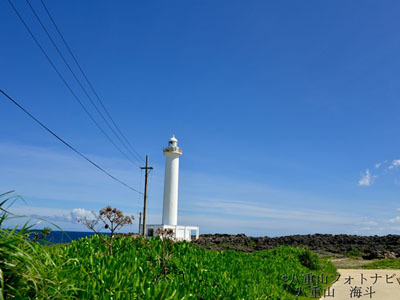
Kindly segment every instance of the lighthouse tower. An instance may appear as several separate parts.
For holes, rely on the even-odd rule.
[[[173,134],[168,143],[168,147],[163,149],[163,153],[166,157],[165,170],[164,187],[163,206],[162,225],[177,225],[178,205],[178,189],[179,167],[179,158],[182,154],[182,150],[178,146],[178,141]]]
[[[185,240],[189,241],[199,238],[199,227],[197,226],[178,225],[178,188],[179,166],[179,159],[182,154],[182,150],[178,146],[178,141],[174,135],[170,138],[167,147],[163,149],[163,153],[166,158],[165,168],[164,189],[163,203],[162,224],[147,225],[146,237],[152,237],[156,235],[160,235],[160,231],[168,230],[172,230],[173,233],[172,238],[175,240]]]

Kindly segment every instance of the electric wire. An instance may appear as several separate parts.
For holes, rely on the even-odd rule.
[[[44,8],[48,16],[52,23],[62,40],[69,53],[85,79],[87,83],[99,102],[109,118],[119,133],[135,154],[139,157],[141,161],[145,161],[144,160],[141,156],[135,149],[122,132],[119,127],[114,120],[96,91],[87,76],[68,44],[65,39],[64,36],[59,28],[56,23],[50,12],[45,4],[44,0],[41,0],[42,5]]]
[[[60,72],[48,55],[28,26],[16,8],[10,0],[7,0],[20,20],[34,41],[48,61],[63,82],[72,95],[96,126],[116,149],[126,158],[131,162],[136,165],[140,167],[140,165],[135,162],[122,151],[119,146],[114,143],[114,142],[98,123],[90,113],[82,102],[72,89],[71,87]]]
[[[29,0],[26,0],[27,3],[34,15],[54,47],[73,76],[76,81],[87,97],[95,109],[101,117],[106,124],[117,138],[120,142],[128,151],[136,159],[140,162],[140,155],[138,159],[137,155],[139,155],[131,151],[131,150],[119,136],[112,127],[94,102],[80,81],[62,53],[56,44],[54,40],[31,4]],[[69,48],[68,46],[67,49]]]
[[[86,160],[98,169],[107,175],[114,180],[118,182],[131,190],[136,192],[140,194],[144,194],[132,187],[127,184],[114,176],[87,157],[81,153],[63,139],[56,134],[50,129],[35,117],[23,107],[15,100],[7,94],[7,93],[0,89],[0,92],[8,99],[25,113],[43,128],[52,135],[60,141],[66,146],[80,156]]]

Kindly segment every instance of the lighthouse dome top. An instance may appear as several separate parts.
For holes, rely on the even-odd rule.
[[[177,144],[178,141],[175,136],[174,134],[173,134],[169,141],[171,143],[172,142],[176,142]]]
[[[180,155],[182,154],[182,150],[178,147],[178,141],[175,136],[174,134],[170,139],[168,143],[168,147],[164,148],[163,151],[164,155],[169,154],[176,154]]]

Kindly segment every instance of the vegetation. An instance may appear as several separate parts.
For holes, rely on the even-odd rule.
[[[400,269],[400,258],[395,258],[397,259],[382,259],[363,265],[362,268],[367,269]]]
[[[360,257],[365,253],[357,249],[353,249],[345,253],[345,256],[352,258]]]
[[[303,283],[303,276],[311,272],[319,276],[323,272],[334,277],[335,269],[329,262],[322,262],[309,250],[284,246],[271,250],[248,254],[235,251],[207,251],[187,242],[175,243],[157,238],[149,240],[141,238],[132,239],[128,238],[116,238],[114,246],[124,250],[115,253],[111,256],[106,254],[108,250],[101,237],[96,236],[75,241],[65,246],[50,248],[51,256],[58,259],[58,264],[64,264],[62,274],[76,284],[78,292],[72,292],[68,295],[83,299],[92,299],[96,295],[102,299],[265,299],[293,299],[302,286],[307,294],[307,287]],[[298,277],[292,281],[293,275]]]
[[[320,288],[324,287],[317,279],[322,278],[323,272],[332,281],[335,277],[336,270],[329,261],[320,259],[308,249],[283,246],[270,250],[250,253],[246,253],[230,250],[223,251],[205,250],[193,244],[185,242],[172,242],[168,237],[167,231],[162,239],[158,237],[152,239],[136,238],[114,235],[111,248],[119,250],[110,252],[110,241],[104,242],[112,236],[95,235],[89,238],[83,238],[67,244],[48,246],[25,239],[31,228],[26,224],[19,230],[2,228],[0,232],[0,268],[1,282],[0,299],[288,299],[297,299],[296,294],[302,292],[310,296],[310,289],[314,286]],[[3,208],[0,225],[10,216]],[[4,206],[4,200],[0,206]]]
[[[99,235],[103,240],[104,243],[108,245],[108,254],[112,255],[114,247],[113,248],[113,243],[116,232],[126,225],[133,224],[134,216],[125,216],[121,210],[107,206],[99,211],[99,215],[92,212],[92,219],[86,216],[78,219],[77,221],[85,226],[97,234],[99,234],[100,230],[104,228],[110,230],[110,239],[103,235]]]
[[[26,239],[32,234],[31,226],[27,222],[20,228],[16,227],[9,229],[5,229],[3,225],[5,221],[15,217],[7,212],[5,205],[19,198],[11,192],[0,194],[0,300],[7,299],[64,299],[65,293],[74,293],[75,289],[68,279],[62,275],[62,265],[57,265],[50,255],[41,244]],[[37,241],[39,237],[35,235],[34,239]]]

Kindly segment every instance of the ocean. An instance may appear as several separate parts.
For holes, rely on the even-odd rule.
[[[91,232],[71,231],[51,231],[49,235],[45,238],[45,242],[46,241],[57,244],[60,243],[68,243],[74,240],[84,237],[92,236],[95,233]],[[33,230],[36,232],[41,232],[39,231]],[[101,233],[104,234],[110,234],[108,233]]]

